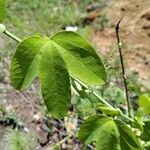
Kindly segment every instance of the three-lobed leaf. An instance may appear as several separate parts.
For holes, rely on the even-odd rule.
[[[98,115],[91,117],[85,121],[81,127],[78,135],[81,140],[87,143],[96,142],[96,146],[97,150],[141,150],[143,149],[139,142],[137,137],[132,132],[129,127],[127,127],[124,123],[119,120],[114,120],[111,118],[101,115]]]
[[[69,106],[71,97],[70,91],[70,87],[69,74],[65,66],[65,64],[62,58],[57,49],[57,45],[53,42],[46,38],[37,35],[28,38],[21,42],[18,47],[13,59],[11,66],[11,76],[12,84],[16,89],[23,90],[29,86],[36,76],[39,76],[41,82],[42,92],[43,97],[48,110],[53,116],[57,118],[61,118],[65,116],[67,111],[68,111]]]
[[[105,81],[106,76],[104,67],[101,61],[95,51],[90,45],[83,37],[76,33],[72,32],[60,32],[55,34],[51,39],[37,35],[27,38],[21,42],[18,46],[15,54],[12,61],[11,68],[11,73],[10,73],[12,84],[15,88],[19,90],[23,90],[27,88],[32,82],[36,76],[39,76],[41,83],[43,97],[46,105],[49,111],[54,117],[59,118],[64,117],[68,109],[71,97],[70,94],[70,84],[68,70],[71,75],[79,79],[80,79],[89,84],[100,84]]]

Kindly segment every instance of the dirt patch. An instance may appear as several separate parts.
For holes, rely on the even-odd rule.
[[[108,27],[106,27],[103,31],[99,31],[92,35],[92,41],[97,48],[100,49],[100,52],[105,55],[109,53],[113,48],[116,42],[116,37],[114,28],[120,18],[124,17],[121,23],[120,28],[120,36],[125,46],[124,46],[123,50],[123,54],[126,65],[127,70],[131,70],[139,73],[139,82],[148,88],[149,88],[150,82],[149,78],[150,78],[149,70],[150,68],[150,10],[149,5],[150,7],[150,1],[146,0],[125,0],[127,1],[121,0],[115,0],[117,1],[112,1],[109,6],[104,9],[102,13],[107,14],[109,17]]]

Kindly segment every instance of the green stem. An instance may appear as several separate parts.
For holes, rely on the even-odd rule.
[[[128,120],[129,120],[129,121],[134,123],[134,120],[130,118],[122,113],[121,112],[120,116]]]
[[[91,91],[93,94],[94,95],[103,103],[107,106],[111,108],[115,108],[112,106],[105,100],[101,97],[95,92],[91,90]],[[11,38],[17,42],[19,42],[19,44],[22,40],[17,37],[13,34],[6,30],[4,32],[7,36]],[[76,81],[82,86],[87,89],[89,89],[91,88],[79,80],[72,76],[72,78]],[[130,121],[130,122],[134,122],[134,120],[128,117],[121,112],[120,115],[121,116],[126,119]]]
[[[91,90],[93,94],[94,95],[103,103],[107,106],[111,108],[113,108],[113,106],[112,106],[106,101],[95,92]],[[90,87],[89,87],[85,84],[79,80],[73,77],[72,78],[85,88],[88,89],[90,89]]]
[[[111,105],[105,100],[95,92],[91,91],[93,94],[94,95],[103,103],[108,107],[113,108],[115,108]],[[77,79],[73,77],[72,78],[76,81],[82,86],[87,89],[90,89],[90,87],[89,87],[85,84]],[[130,122],[134,122],[134,120],[127,116],[123,114],[121,110],[120,109],[121,114],[120,112],[120,116],[130,121]]]
[[[4,34],[5,34],[9,37],[16,41],[16,42],[20,43],[22,40],[17,37],[13,34],[6,30],[5,29]]]

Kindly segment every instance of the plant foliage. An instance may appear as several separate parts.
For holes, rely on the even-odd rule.
[[[87,143],[96,142],[96,146],[97,150],[143,150],[143,148],[140,143],[138,139],[128,126],[125,125],[122,121],[114,119],[101,115],[95,115],[97,116],[93,116],[86,120],[82,126],[81,127],[79,133],[79,138]]]
[[[1,140],[4,150],[27,150],[36,149],[36,139],[32,137],[32,136],[27,133],[16,130],[8,129],[5,133],[5,134],[2,140]]]
[[[103,83],[106,79],[106,75],[104,67],[100,59],[96,53],[94,49],[83,37],[78,34],[74,32],[66,31],[62,31],[49,38],[38,35],[31,36],[22,41],[18,46],[15,54],[12,61],[11,68],[11,72],[10,72],[12,84],[16,89],[21,90],[26,89],[37,76],[40,78],[41,85],[43,97],[46,105],[49,111],[54,117],[59,118],[64,117],[69,107],[71,97],[70,90],[70,84],[68,71],[74,77],[83,81],[88,84],[99,85]]]
[[[150,98],[148,94],[144,94],[140,96],[139,101],[139,105],[142,110],[143,108],[143,110],[146,115],[150,114]]]
[[[97,112],[102,114],[91,116],[82,124],[78,134],[78,137],[83,141],[88,144],[92,143],[96,148],[98,150],[144,150],[143,146],[149,149],[150,147],[150,134],[149,130],[150,126],[150,120],[144,120],[150,113],[150,98],[148,94],[141,95],[139,99],[139,108],[135,117],[130,118],[124,114],[119,108],[114,108],[95,92],[88,90],[90,89],[88,85],[102,85],[106,80],[106,74],[104,66],[96,52],[89,42],[80,35],[75,32],[67,31],[63,31],[57,33],[51,37],[45,37],[41,35],[34,35],[27,38],[20,42],[11,63],[10,77],[14,88],[22,91],[29,87],[35,78],[38,77],[40,81],[43,98],[48,110],[53,117],[58,118],[63,118],[66,114],[69,108],[71,101],[71,92],[70,75],[72,80],[72,87],[74,91],[81,99],[81,104],[87,109],[84,112],[91,115],[92,111],[91,107],[96,107],[96,105],[87,102],[91,96],[92,101],[94,96],[103,102],[104,104],[98,103],[100,104],[94,112],[95,114]],[[6,149],[10,150],[21,149],[26,149],[24,150],[34,149],[28,140],[25,140],[31,138],[26,136],[23,132],[15,131],[10,130],[4,137],[4,144],[7,143],[5,150]],[[123,97],[120,89],[115,89],[115,95],[111,87],[110,91],[104,92],[104,96],[113,95],[115,101],[119,98],[121,104]],[[3,21],[5,14],[4,8],[5,2],[4,0],[0,0],[0,22]],[[13,39],[19,42],[13,34],[3,31],[7,31],[4,25],[0,24],[0,34],[4,33]],[[37,1],[35,3],[29,2],[33,5],[34,3],[33,9],[38,8]],[[10,117],[6,117],[6,122],[10,120]],[[121,121],[121,117],[125,119],[125,123]],[[78,109],[82,108],[80,104]],[[140,130],[140,134],[136,133]],[[140,144],[144,141],[144,145]],[[1,109],[2,113],[5,110]],[[79,85],[75,83],[78,81]]]

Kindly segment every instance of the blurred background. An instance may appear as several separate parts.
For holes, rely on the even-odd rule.
[[[101,96],[113,105],[125,110],[124,88],[121,76],[120,62],[116,42],[115,27],[118,21],[122,17],[124,17],[120,26],[120,35],[123,46],[122,50],[125,63],[128,86],[130,93],[130,98],[134,109],[137,110],[137,102],[140,96],[144,93],[149,93],[150,89],[150,6],[150,0],[65,0],[7,0],[6,3],[7,8],[5,24],[8,30],[17,36],[22,39],[28,36],[38,33],[42,33],[43,35],[50,36],[58,31],[65,30],[70,30],[78,32],[90,41],[103,61],[107,71],[108,76],[107,83],[101,87],[93,87],[93,90],[97,91]],[[94,149],[94,146],[84,144],[76,138],[77,132],[80,124],[88,117],[97,113],[96,105],[100,102],[92,95],[84,96],[84,91],[83,91],[83,96],[72,95],[72,104],[74,107],[63,120],[56,120],[51,118],[46,109],[41,98],[38,81],[34,81],[30,88],[22,93],[13,89],[10,82],[9,75],[9,68],[11,59],[16,49],[17,43],[3,34],[0,38],[0,140],[0,150],[36,150],[63,149],[72,150],[89,149]],[[67,139],[61,144],[55,144],[65,138]]]

